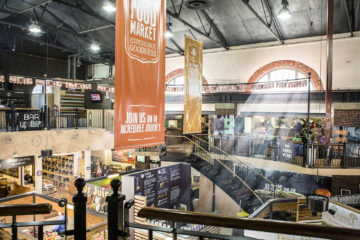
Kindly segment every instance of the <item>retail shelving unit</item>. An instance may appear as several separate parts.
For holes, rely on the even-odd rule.
[[[74,162],[73,157],[74,156],[71,155],[67,156],[61,156],[49,157],[43,160],[43,175],[44,179],[46,179],[52,182],[54,186],[60,189],[64,189],[67,190],[69,189],[69,185],[70,179],[74,177]]]

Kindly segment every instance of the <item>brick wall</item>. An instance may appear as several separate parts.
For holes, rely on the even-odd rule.
[[[333,175],[332,180],[332,187],[331,191],[332,195],[340,195],[341,193],[341,189],[344,189],[351,190],[351,194],[359,194],[360,192],[359,188],[360,180],[360,175],[353,176],[337,175]]]

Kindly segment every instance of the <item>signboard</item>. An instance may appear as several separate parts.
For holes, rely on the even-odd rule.
[[[120,150],[116,151],[112,151],[112,161],[125,163],[130,164],[134,164],[135,162],[136,156],[131,152],[123,151]]]
[[[356,127],[360,127],[360,110],[334,110],[334,125],[337,126],[343,126]]]
[[[335,130],[334,133],[334,135],[342,135],[347,136],[349,132],[346,130]]]
[[[185,78],[184,109],[184,114],[183,133],[201,133],[201,125],[202,103],[202,77],[203,47],[203,43],[185,36]]]
[[[41,130],[43,124],[41,120],[41,115],[40,111],[19,111],[18,114],[19,131],[39,130]]]
[[[113,194],[112,190],[99,186],[94,185],[87,183],[84,188],[84,190],[83,192],[89,196],[93,196],[102,197],[104,198]]]
[[[224,134],[227,135],[234,135],[234,133],[235,121],[234,116],[229,116],[224,118]]]
[[[329,211],[333,212],[334,214],[333,215],[328,212],[323,212],[322,215],[322,221],[329,225],[333,226],[344,227],[349,228],[360,229],[360,213],[355,211],[353,211],[340,205],[329,202]]]
[[[165,16],[166,18],[165,0],[154,0],[150,1],[138,0],[125,0],[121,1],[117,1],[115,65],[116,69],[115,84],[115,121],[114,123],[115,149],[129,149],[164,144],[164,138],[165,79]]]
[[[348,141],[347,137],[335,137],[334,140],[335,143],[347,143]]]
[[[126,184],[128,177],[132,177],[134,184],[134,195],[146,196],[147,200],[147,206],[153,206],[161,208],[172,208],[180,203],[185,204],[189,207],[190,199],[190,181],[191,183],[190,174],[191,174],[190,165],[186,164],[175,164],[169,166],[147,170],[122,177]],[[124,184],[123,188],[123,192],[128,192]]]
[[[34,157],[32,156],[28,156],[30,157],[23,157],[11,159],[0,160],[0,169],[16,168],[29,165],[33,165],[34,163]]]
[[[280,147],[280,159],[281,161],[292,162],[294,160],[295,144],[290,142],[282,141],[281,140]]]

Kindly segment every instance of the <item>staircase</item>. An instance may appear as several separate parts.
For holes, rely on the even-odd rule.
[[[192,136],[192,139],[186,136],[182,136],[185,143],[167,146],[167,152],[161,157],[161,161],[187,162],[194,168],[205,176],[224,191],[230,197],[241,206],[244,211],[251,213],[272,197],[275,197],[272,195],[264,195],[258,194],[255,189],[259,189],[261,184],[267,182],[274,185],[274,189],[278,188],[262,175],[258,170],[254,169],[247,165],[240,162],[231,160],[229,155],[218,149],[202,139],[196,136]],[[208,148],[212,151],[207,151]],[[218,156],[224,156],[222,158]],[[167,136],[168,138],[172,136]]]

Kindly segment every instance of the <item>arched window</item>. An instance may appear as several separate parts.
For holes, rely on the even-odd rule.
[[[184,93],[183,89],[184,91],[183,85],[184,87],[184,75],[185,73],[183,68],[181,68],[173,71],[167,74],[165,80],[166,78],[166,92],[168,93],[172,93],[179,94],[179,93],[183,94]],[[202,76],[202,81],[203,85],[207,85],[208,83],[204,76]]]
[[[260,77],[257,82],[260,83],[276,82],[298,80],[306,80],[307,78],[308,77],[301,72],[295,69],[291,68],[276,68],[278,69],[271,70],[267,72],[261,76]],[[307,90],[307,86],[298,86],[300,87],[292,88],[291,91],[303,91]],[[256,90],[252,90],[256,92],[274,91],[274,89],[260,89]],[[278,88],[280,89],[276,89],[276,91],[287,91],[290,89],[282,88]],[[311,81],[310,85],[310,89],[313,91],[314,87]]]
[[[278,60],[265,65],[260,68],[249,78],[248,83],[255,83],[259,82],[264,83],[268,82],[283,81],[298,79],[304,79],[308,78],[310,72],[310,76],[311,82],[310,89],[319,91],[324,90],[319,76],[314,69],[300,62],[292,60]],[[295,85],[296,87],[292,87],[290,91],[302,91],[307,90],[307,86],[303,84],[298,84],[299,86]],[[246,91],[248,92],[255,91],[271,91],[273,90],[259,88],[261,89],[248,87]],[[285,88],[279,88],[278,91],[289,91],[289,89]]]
[[[180,75],[178,76],[177,76],[171,79],[167,84],[167,86],[184,86],[184,75]]]

